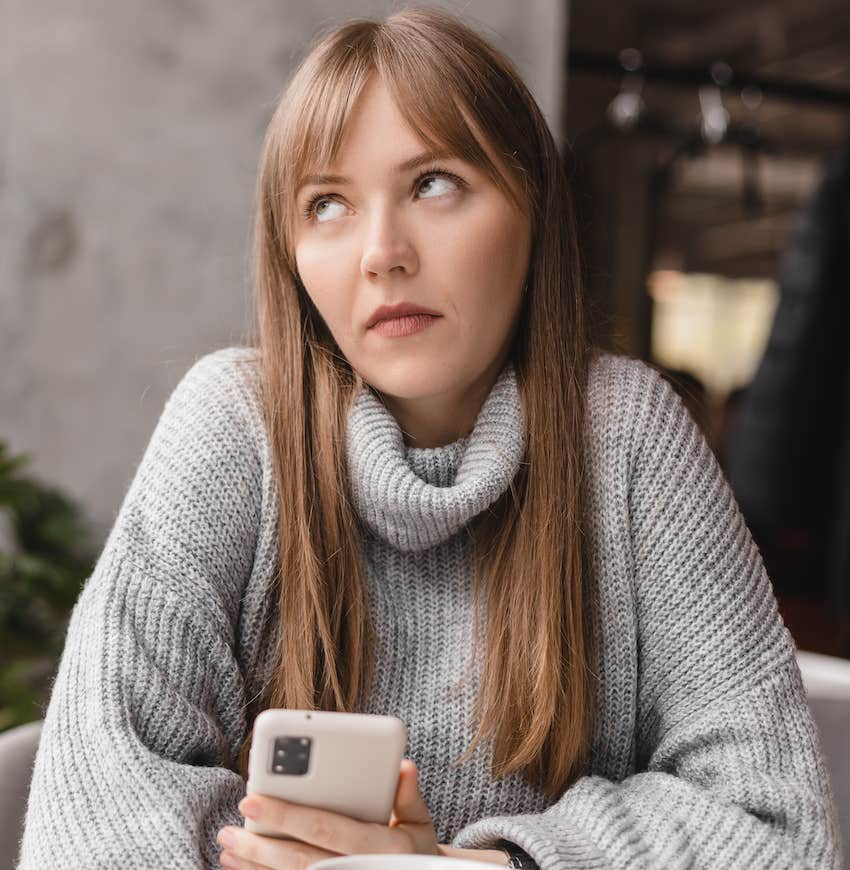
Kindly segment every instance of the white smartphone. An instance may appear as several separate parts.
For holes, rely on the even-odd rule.
[[[259,713],[254,722],[249,761],[248,794],[257,793],[342,814],[359,820],[387,824],[390,819],[402,760],[407,738],[407,729],[401,720],[393,716],[270,708]],[[251,832],[285,839],[287,836],[246,818],[244,827]]]

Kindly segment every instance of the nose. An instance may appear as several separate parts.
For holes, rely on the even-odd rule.
[[[399,268],[409,273],[413,273],[417,267],[418,259],[408,228],[397,210],[387,204],[374,210],[364,233],[361,267],[362,274],[367,277],[381,276]]]

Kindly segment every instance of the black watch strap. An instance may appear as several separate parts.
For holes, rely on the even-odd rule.
[[[510,868],[520,868],[520,870],[539,870],[538,866],[530,856],[516,844],[506,840],[500,840],[496,845],[509,855],[509,861],[507,866]]]

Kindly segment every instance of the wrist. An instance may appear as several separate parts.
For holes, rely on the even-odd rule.
[[[477,849],[462,849],[440,844],[437,847],[439,854],[446,857],[461,858],[468,860],[491,864],[495,864],[507,867],[509,866],[510,855],[505,849],[499,848]]]
[[[507,854],[508,858],[507,866],[511,868],[520,868],[520,870],[539,870],[538,866],[534,860],[524,850],[514,843],[500,838],[495,845],[500,848]]]

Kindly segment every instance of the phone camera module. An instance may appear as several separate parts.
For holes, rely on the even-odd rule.
[[[285,775],[304,775],[308,772],[311,747],[311,739],[307,737],[293,736],[285,736],[275,738],[273,751],[272,772]]]

